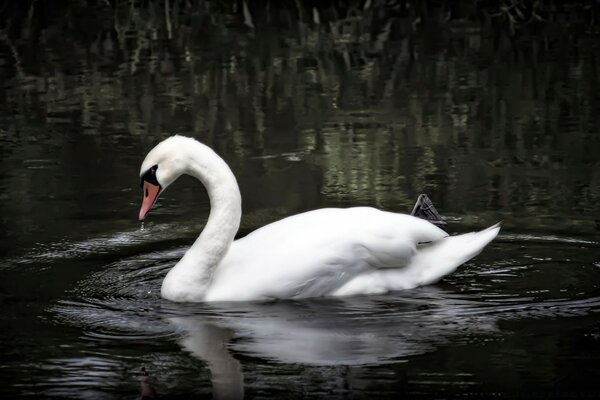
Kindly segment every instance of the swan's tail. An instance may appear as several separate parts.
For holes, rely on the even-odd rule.
[[[418,252],[408,267],[414,280],[414,286],[426,285],[435,282],[444,276],[452,272],[459,266],[479,254],[488,243],[489,243],[496,237],[500,230],[500,222],[488,228],[478,232],[474,232],[453,236],[449,236],[429,244],[425,244],[418,248]]]
[[[387,291],[409,289],[433,283],[452,272],[459,266],[479,254],[487,244],[491,242],[498,234],[500,230],[500,222],[482,231],[453,236],[448,236],[430,243],[419,245],[416,253],[407,266],[398,268],[383,268],[358,276],[332,294],[336,296],[359,294],[380,293]]]

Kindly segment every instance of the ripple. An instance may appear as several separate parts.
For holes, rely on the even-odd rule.
[[[499,340],[498,322],[531,318],[560,318],[580,316],[600,312],[600,297],[538,301],[526,296],[493,298],[479,299],[434,287],[428,287],[381,296],[362,296],[340,299],[325,299],[255,303],[179,304],[159,300],[158,290],[148,296],[135,294],[145,292],[131,289],[130,280],[139,274],[139,268],[126,261],[110,269],[111,273],[95,274],[75,291],[77,296],[90,295],[88,286],[100,282],[113,282],[114,286],[95,292],[96,297],[83,300],[62,300],[52,309],[59,321],[83,327],[83,338],[94,341],[162,339],[178,341],[183,348],[202,359],[206,355],[198,350],[207,341],[222,340],[238,352],[279,362],[318,365],[362,365],[394,362],[405,357],[428,352],[446,343],[470,343],[474,340]],[[147,281],[147,287],[158,289],[162,275],[170,264],[160,263],[155,266],[155,275]],[[119,274],[122,278],[114,279],[111,274]]]
[[[22,256],[3,261],[3,266],[7,268],[31,264],[44,264],[46,269],[51,263],[66,260],[75,260],[91,257],[95,258],[109,255],[117,255],[125,249],[145,247],[148,245],[178,238],[189,232],[193,228],[182,228],[180,224],[158,224],[149,226],[144,229],[136,229],[107,235],[103,235],[93,238],[74,242],[68,239],[50,243],[40,244]]]
[[[514,241],[516,242],[525,241],[552,242],[573,244],[588,245],[596,245],[600,244],[600,242],[591,240],[567,236],[549,235],[521,234],[516,234],[504,233],[499,236],[499,238]]]
[[[572,318],[600,312],[600,299],[597,295],[597,260],[583,261],[582,257],[595,257],[588,251],[565,261],[556,256],[543,257],[546,247],[531,246],[520,254],[510,253],[506,259],[489,261],[484,253],[438,285],[376,296],[248,303],[180,304],[160,300],[160,286],[164,275],[184,253],[187,247],[180,247],[129,256],[103,266],[101,270],[91,273],[51,309],[58,322],[81,327],[83,340],[93,342],[158,340],[178,343],[185,351],[204,361],[212,355],[206,353],[206,343],[249,356],[280,362],[316,365],[364,365],[396,362],[410,356],[427,353],[443,345],[501,340],[503,334],[498,327],[499,322],[532,319]],[[572,240],[560,240],[554,255],[572,252]],[[114,239],[118,243],[138,240],[125,235],[125,239]],[[587,240],[584,245],[595,245]],[[507,246],[501,242],[495,246]]]

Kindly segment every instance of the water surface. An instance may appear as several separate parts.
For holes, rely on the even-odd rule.
[[[599,396],[600,352],[600,164],[598,74],[599,36],[595,26],[574,19],[538,25],[531,29],[510,28],[470,5],[448,9],[399,7],[382,9],[361,4],[342,9],[331,6],[259,7],[250,3],[185,5],[181,2],[52,7],[44,3],[17,2],[0,41],[0,200],[3,208],[0,217],[0,393],[11,398],[138,398],[143,367],[150,374],[153,390],[162,398],[214,397],[219,398],[379,398],[402,394],[411,398]],[[225,157],[240,182],[244,211],[240,236],[283,216],[319,207],[369,205],[407,213],[419,193],[428,192],[453,233],[479,229],[503,219],[503,232],[482,254],[436,285],[378,296],[239,304],[174,304],[160,299],[160,282],[201,230],[209,211],[207,194],[192,178],[182,178],[165,192],[142,231],[136,219],[139,205],[139,166],[150,147],[174,132],[195,136]]]

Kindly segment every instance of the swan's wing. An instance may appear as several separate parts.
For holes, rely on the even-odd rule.
[[[266,226],[233,243],[225,258],[217,269],[207,296],[207,300],[230,299],[293,298],[329,295],[349,281],[369,271],[384,268],[398,268],[408,265],[415,256],[418,243],[437,240],[447,235],[442,230],[427,222],[411,216],[380,211],[372,208],[353,208],[349,209],[324,209],[296,215]]]

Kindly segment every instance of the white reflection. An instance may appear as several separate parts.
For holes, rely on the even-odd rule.
[[[232,331],[207,322],[201,318],[189,317],[173,317],[168,319],[177,329],[186,333],[179,342],[182,348],[197,358],[207,363],[210,369],[213,394],[214,399],[240,399],[244,397],[244,386],[241,365],[230,353],[227,346],[233,335]]]
[[[466,340],[473,334],[489,333],[495,330],[494,317],[482,311],[482,303],[447,297],[433,288],[427,288],[420,296],[390,302],[390,297],[356,297],[345,299],[322,299],[318,301],[260,303],[223,303],[216,305],[204,306],[201,314],[186,315],[166,318],[182,336],[179,343],[183,349],[207,363],[212,373],[213,395],[217,398],[242,398],[244,394],[244,382],[241,364],[232,356],[232,351],[272,362],[321,366],[346,365],[370,365],[396,361],[405,357],[426,352],[451,339]]]

